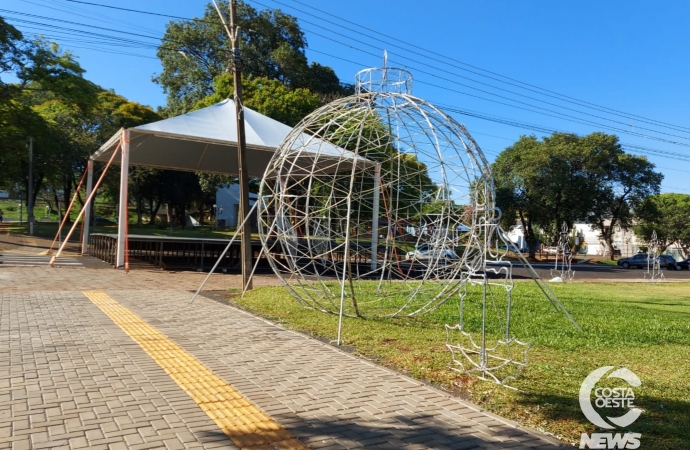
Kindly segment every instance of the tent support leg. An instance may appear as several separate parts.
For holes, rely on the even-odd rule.
[[[49,265],[53,267],[56,260],[60,255],[64,248],[67,244],[72,234],[79,222],[82,218],[86,210],[90,205],[94,195],[104,178],[117,153],[121,148],[122,144],[118,144],[110,159],[106,165],[98,181],[97,182],[93,192],[91,194],[87,199],[84,206],[78,215],[72,226],[65,239],[62,243],[56,254],[51,259]]]
[[[129,130],[124,130],[123,135],[123,140],[121,152],[121,166],[120,191],[117,248],[116,261],[115,268],[125,267],[125,241],[127,237],[128,203],[128,175],[129,163],[130,141],[130,134]]]
[[[81,251],[82,255],[88,255],[89,230],[91,222],[91,209],[90,204],[85,204],[82,240],[81,245]],[[86,199],[90,198],[93,188],[93,175],[94,163],[92,159],[89,159],[87,163],[87,180],[85,197]]]

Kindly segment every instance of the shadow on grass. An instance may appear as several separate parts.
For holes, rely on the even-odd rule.
[[[636,300],[628,300],[624,303],[632,305],[642,305],[638,307],[648,310],[657,310],[665,312],[671,311],[675,314],[679,313],[682,314],[690,314],[690,308],[688,308],[688,304],[685,302],[663,302]],[[671,310],[660,308],[655,308],[655,306],[661,307],[662,306],[685,308],[689,311],[676,310],[678,309]]]
[[[690,402],[682,401],[674,401],[654,397],[642,396],[634,399],[634,405],[644,411],[638,420],[625,429],[602,430],[587,421],[580,408],[577,398],[554,395],[525,394],[516,400],[521,406],[535,409],[539,407],[540,414],[547,420],[557,422],[567,420],[581,423],[588,433],[598,432],[615,433],[634,432],[642,434],[642,448],[649,449],[675,449],[686,448],[690,440]],[[598,411],[602,417],[614,417],[623,415],[626,410],[608,410],[602,409]]]

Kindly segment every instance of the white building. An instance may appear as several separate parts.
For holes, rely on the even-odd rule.
[[[592,227],[590,224],[584,223],[575,223],[574,226],[576,234],[580,236],[584,243],[580,243],[581,253],[591,256],[602,256],[606,250],[606,244],[599,238],[600,232]]]
[[[223,227],[226,226],[236,227],[239,213],[239,184],[231,184],[218,189],[216,193],[215,213],[216,213],[217,226]],[[250,209],[257,199],[257,194],[249,192],[249,197]],[[251,228],[257,228],[256,212],[254,212],[250,221]]]
[[[516,225],[512,225],[506,234],[509,240],[513,242],[518,249],[526,249],[528,248],[526,240],[524,234],[523,226],[520,224]]]
[[[600,237],[600,232],[587,223],[575,223],[574,228],[575,234],[580,236],[584,243],[581,247],[581,254],[591,256],[610,256],[610,253],[605,242]],[[616,252],[616,258],[633,256],[647,246],[647,243],[639,239],[631,229],[626,230],[617,225],[613,235],[613,247],[621,252]],[[525,240],[522,225],[513,225],[506,234],[509,239],[517,246],[521,248],[527,247]],[[683,259],[683,250],[677,245],[671,245],[663,253],[672,255],[677,259]]]
[[[632,256],[640,251],[640,247],[645,246],[646,243],[638,239],[631,229],[626,230],[617,225],[612,238],[614,249],[621,251],[615,257],[627,257]],[[590,224],[580,223],[574,225],[577,233],[582,233],[587,249],[586,255],[597,256],[603,256],[610,255],[609,250],[605,242],[601,239],[599,230],[594,229]],[[606,220],[605,225],[610,222]]]

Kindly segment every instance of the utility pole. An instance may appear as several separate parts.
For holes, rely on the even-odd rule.
[[[29,163],[28,186],[27,211],[27,217],[29,229],[29,235],[33,236],[34,232],[33,191],[33,137],[29,136]]]
[[[239,214],[237,220],[237,225],[242,224],[249,211],[249,183],[246,165],[246,143],[244,114],[242,102],[242,84],[240,67],[241,59],[239,45],[237,41],[238,33],[236,14],[236,0],[230,0],[230,35],[232,47],[232,64],[234,91],[234,101],[236,109],[237,142],[239,177]],[[251,224],[249,220],[243,225],[241,241],[241,265],[243,284],[247,290],[252,290],[252,283],[250,277],[252,266]]]

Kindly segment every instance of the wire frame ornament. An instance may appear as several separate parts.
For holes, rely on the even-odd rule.
[[[651,282],[659,282],[666,279],[660,267],[660,247],[656,231],[653,230],[647,254],[647,268],[644,274],[644,278],[649,280]]]
[[[558,278],[562,281],[572,281],[575,273],[572,269],[572,250],[569,241],[569,235],[570,231],[568,226],[565,221],[562,224],[556,255],[556,258],[554,267],[550,272],[552,277]]]
[[[356,95],[333,101],[310,114],[281,143],[267,167],[258,195],[258,226],[265,257],[291,294],[305,307],[340,315],[338,344],[343,316],[374,317],[412,316],[433,311],[452,299],[459,298],[459,323],[448,327],[447,344],[458,367],[500,383],[513,378],[526,363],[528,345],[511,337],[512,265],[498,249],[509,244],[498,224],[500,213],[495,206],[494,185],[489,163],[465,127],[429,103],[411,95],[412,75],[401,68],[367,69],[356,74]],[[522,262],[555,308],[575,322],[521,254]]]
[[[464,279],[462,269],[476,257],[477,250],[465,244],[484,211],[493,209],[493,196],[477,195],[483,186],[494,192],[488,163],[478,146],[464,127],[430,104],[411,95],[412,75],[401,68],[367,69],[357,74],[356,95],[337,100],[317,110],[298,124],[278,148],[266,171],[259,193],[259,231],[270,264],[297,300],[308,307],[349,316],[376,317],[418,314],[436,309],[459,291]]]

